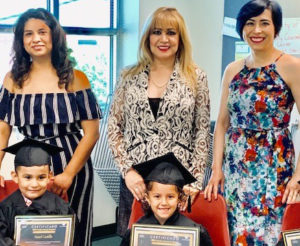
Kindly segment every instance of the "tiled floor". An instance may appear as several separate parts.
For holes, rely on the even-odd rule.
[[[98,239],[100,240],[94,241],[92,242],[92,246],[119,246],[121,241],[121,238],[119,236],[115,235],[112,235],[104,238]]]

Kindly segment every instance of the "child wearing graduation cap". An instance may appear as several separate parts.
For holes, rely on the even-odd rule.
[[[178,208],[181,202],[183,202],[183,186],[196,181],[196,180],[190,173],[178,160],[172,152],[165,155],[145,162],[134,166],[134,167],[145,180],[146,190],[145,199],[149,206],[149,209],[145,211],[145,215],[136,222],[140,224],[149,224],[166,225],[200,227],[200,242],[201,246],[209,246],[213,245],[210,237],[206,229],[201,225],[196,223],[179,212]],[[131,232],[129,228],[126,233],[120,245],[121,246],[125,246],[130,245],[130,236]]]
[[[15,169],[11,174],[13,179],[18,185],[20,188],[0,203],[0,246],[5,246],[15,245],[14,240],[14,223],[16,215],[62,215],[75,214],[69,206],[64,200],[57,195],[48,191],[47,187],[53,174],[50,170],[51,156],[58,153],[64,149],[57,146],[49,144],[32,139],[26,139],[18,143],[3,149],[3,151],[11,153],[15,155],[14,163]]]

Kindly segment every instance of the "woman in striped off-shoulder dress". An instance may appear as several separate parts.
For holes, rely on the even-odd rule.
[[[0,91],[0,149],[6,148],[10,136],[12,127],[15,126],[26,137],[33,138],[63,147],[65,151],[52,157],[54,176],[53,192],[60,194],[67,192],[70,204],[76,213],[79,221],[78,230],[81,232],[79,246],[91,245],[93,198],[93,172],[90,154],[99,136],[99,120],[101,116],[101,112],[90,87],[89,81],[83,72],[73,69],[72,64],[68,58],[64,31],[54,17],[44,9],[30,9],[21,15],[15,26],[13,46],[13,63],[11,71],[6,75]],[[0,163],[2,162],[5,153],[0,150]],[[3,177],[0,176],[1,185],[4,186]]]

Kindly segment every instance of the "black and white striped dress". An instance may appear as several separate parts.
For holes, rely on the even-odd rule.
[[[78,144],[82,137],[81,132],[81,120],[99,119],[102,118],[101,111],[93,94],[91,88],[69,93],[18,94],[11,93],[3,87],[0,90],[0,120],[3,120],[12,126],[16,126],[20,132],[26,137],[30,137],[63,147],[65,151],[53,156],[52,160],[53,166],[54,175],[61,174],[70,160]],[[68,196],[70,204],[78,216],[79,224],[78,231],[82,232],[79,245],[83,246],[87,245],[91,245],[92,221],[93,201],[93,170],[90,158],[83,168],[75,177],[72,185],[68,191]]]

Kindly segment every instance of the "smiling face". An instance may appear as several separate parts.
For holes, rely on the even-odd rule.
[[[23,166],[19,166],[15,172],[12,172],[12,177],[15,182],[18,183],[21,193],[27,198],[31,200],[35,199],[43,195],[47,189],[47,186],[49,182],[52,175],[49,169],[49,165],[42,165],[40,166],[29,166],[31,167]]]
[[[254,17],[253,17],[246,21],[246,22],[243,28],[243,38],[248,44],[252,50],[262,50],[267,49],[274,46],[273,45],[273,44],[275,36],[275,28],[272,19],[272,14],[270,10],[266,9],[261,15]]]
[[[149,39],[150,41],[150,49],[154,60],[175,60],[177,49],[178,51],[179,41],[179,33],[178,31],[175,27],[169,26],[165,27],[156,27],[151,31]]]
[[[176,210],[180,201],[179,198],[179,192],[176,186],[175,185],[163,184],[156,182],[152,181],[151,190],[149,190],[146,196],[146,199],[149,204],[154,215],[161,225],[165,223],[167,219],[171,217]]]
[[[26,51],[33,59],[37,57],[44,57],[46,56],[51,57],[52,46],[52,42],[51,29],[46,24],[43,20],[31,18],[25,24],[24,29],[23,40],[24,48]]]

